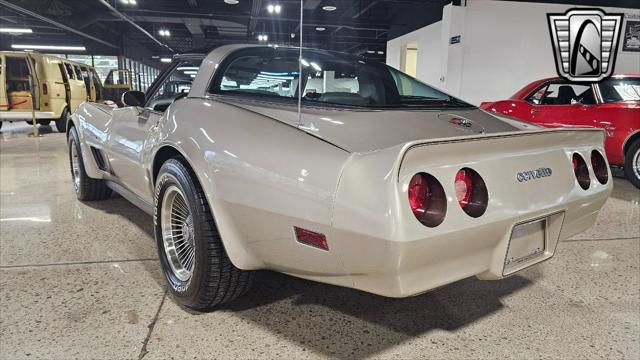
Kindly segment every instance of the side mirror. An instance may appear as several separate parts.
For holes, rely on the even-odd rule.
[[[121,100],[124,105],[131,106],[140,107],[144,105],[145,101],[145,96],[143,92],[139,91],[126,91],[122,96]]]

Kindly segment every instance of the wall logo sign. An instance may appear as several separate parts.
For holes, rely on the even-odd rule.
[[[548,19],[557,72],[559,76],[568,80],[578,82],[596,82],[608,77],[613,73],[622,23],[623,14],[607,14],[599,9],[576,9],[569,10],[563,14],[548,14]]]

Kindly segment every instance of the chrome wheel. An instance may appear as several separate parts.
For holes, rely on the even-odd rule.
[[[182,192],[178,187],[171,185],[165,192],[162,200],[161,209],[161,226],[164,250],[169,264],[175,277],[181,281],[186,281],[190,279],[193,272],[195,261],[195,247],[193,218],[188,205]]]
[[[77,149],[77,145],[74,140],[71,144],[71,150],[70,148],[71,156],[72,178],[73,183],[75,191],[78,191],[80,184],[80,168],[78,156],[79,156]]]
[[[632,164],[633,172],[636,178],[639,179],[640,179],[640,147],[639,150],[638,148],[633,156]]]

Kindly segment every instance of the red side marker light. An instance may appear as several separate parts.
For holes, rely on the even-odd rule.
[[[294,230],[296,238],[296,240],[300,243],[318,248],[324,250],[328,251],[329,250],[327,241],[325,235],[320,233],[315,232],[294,226]]]

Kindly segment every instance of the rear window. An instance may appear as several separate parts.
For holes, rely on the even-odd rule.
[[[255,48],[238,51],[232,54],[222,67],[208,92],[222,94],[231,94],[289,100],[301,94],[303,105],[336,105],[373,108],[399,108],[466,107],[471,106],[387,65],[367,59],[329,51],[304,49],[301,58],[299,48]]]
[[[627,102],[640,101],[640,78],[610,78],[604,81],[599,84],[600,92],[604,103]]]

